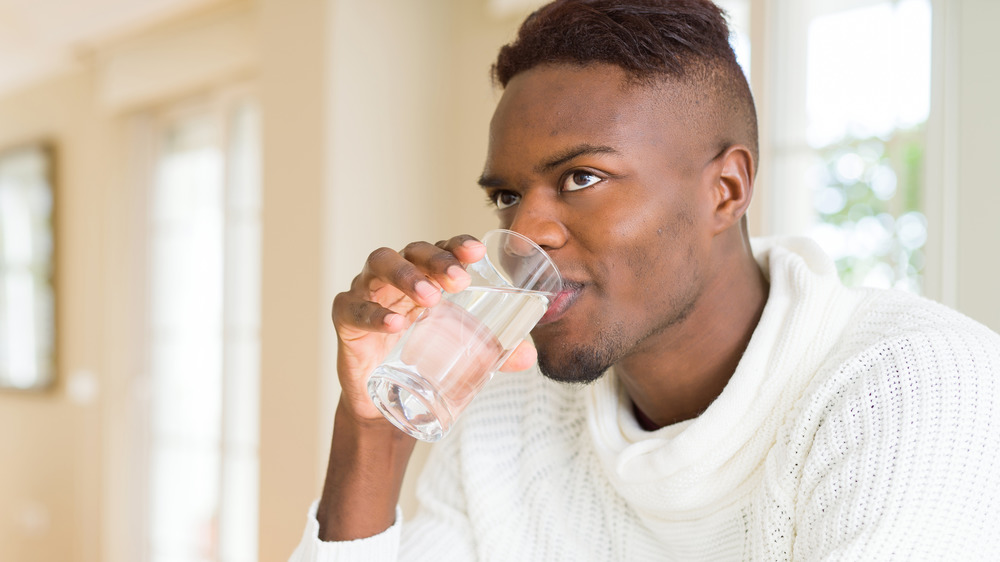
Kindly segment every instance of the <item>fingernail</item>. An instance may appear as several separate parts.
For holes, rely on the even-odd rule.
[[[483,243],[477,240],[471,239],[465,241],[460,245],[466,248],[471,249],[481,247],[483,246]]]
[[[387,327],[391,327],[397,317],[401,317],[402,316],[396,313],[391,313],[386,315],[383,319],[383,324]]]
[[[416,284],[415,290],[419,296],[425,299],[429,299],[434,295],[438,293],[438,290],[430,283],[426,281],[421,281]]]
[[[461,267],[457,265],[451,265],[446,269],[446,273],[449,278],[454,281],[463,281],[468,279],[469,277],[468,273]]]

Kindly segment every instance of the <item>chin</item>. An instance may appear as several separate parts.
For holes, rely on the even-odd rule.
[[[538,348],[538,363],[541,373],[548,378],[557,382],[575,384],[589,384],[601,378],[605,373],[618,360],[618,354],[613,352],[613,348],[609,348],[597,346],[565,348],[559,350],[551,350],[544,347]]]
[[[601,378],[605,372],[626,355],[631,347],[628,334],[632,332],[630,325],[620,321],[596,326],[583,324],[567,325],[564,320],[544,327],[543,333],[533,333],[533,339],[538,353],[538,368],[545,377],[558,382],[573,384],[589,384]]]

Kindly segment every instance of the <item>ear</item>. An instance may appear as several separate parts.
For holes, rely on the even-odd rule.
[[[754,168],[755,164],[751,153],[748,148],[742,145],[733,145],[728,148],[718,157],[717,174],[714,178],[713,194],[714,198],[714,234],[719,234],[738,222],[745,213],[750,203],[753,191]]]

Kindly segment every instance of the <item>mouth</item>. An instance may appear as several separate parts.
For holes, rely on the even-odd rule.
[[[579,296],[583,288],[583,284],[575,282],[565,282],[563,286],[563,290],[556,294],[552,300],[546,312],[538,322],[538,326],[555,322],[562,318],[567,311]]]

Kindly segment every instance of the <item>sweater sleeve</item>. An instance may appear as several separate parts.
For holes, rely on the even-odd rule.
[[[476,559],[471,529],[465,509],[463,492],[461,487],[457,428],[447,438],[432,446],[427,462],[418,480],[418,514],[404,525],[401,510],[397,506],[395,523],[385,531],[372,537],[352,541],[324,542],[319,539],[319,526],[316,516],[318,501],[310,507],[304,535],[288,562],[425,562],[472,561]]]
[[[829,387],[828,401],[803,467],[802,480],[796,500],[794,560],[1000,560],[1000,450],[1000,338],[979,326],[971,330],[913,333],[873,346],[840,368],[838,385]]]
[[[413,520],[403,529],[400,560],[419,562],[468,562],[477,560],[473,528],[469,518],[464,487],[463,468],[460,443],[462,438],[463,419],[458,424],[446,438],[432,446],[428,459],[417,483],[418,510]]]
[[[402,518],[401,510],[397,506],[396,519],[393,525],[378,535],[353,541],[325,542],[319,539],[319,524],[316,517],[318,501],[314,501],[309,510],[305,531],[299,544],[290,558],[289,562],[386,562],[397,560]]]

